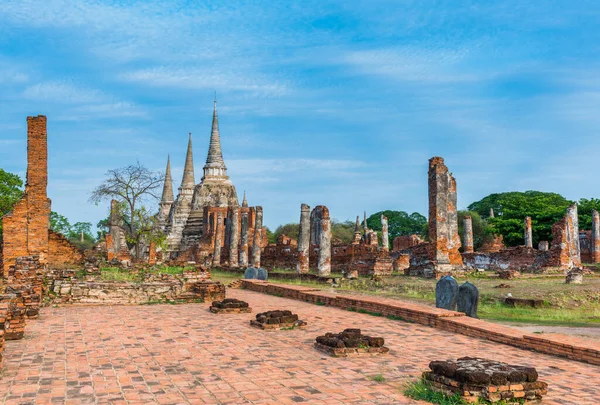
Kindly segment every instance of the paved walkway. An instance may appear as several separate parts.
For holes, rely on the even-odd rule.
[[[227,291],[231,296],[249,301],[255,312],[271,309],[290,309],[309,322],[306,330],[266,332],[249,327],[249,321],[255,314],[217,315],[209,313],[207,304],[44,308],[39,319],[27,325],[25,340],[7,342],[3,378],[0,382],[0,400],[7,404],[264,404],[412,404],[421,403],[404,397],[401,389],[405,382],[417,378],[431,360],[471,356],[481,356],[511,363],[536,366],[543,381],[549,382],[549,394],[544,404],[600,404],[600,367],[570,361],[408,323],[241,290]],[[327,357],[312,348],[315,336],[329,331],[336,332],[348,327],[359,327],[369,334],[382,336],[391,350],[388,356],[336,359]],[[367,379],[380,374],[387,379],[382,383]]]

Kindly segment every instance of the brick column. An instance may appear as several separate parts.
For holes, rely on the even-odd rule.
[[[249,227],[249,208],[242,208],[241,217],[241,238],[240,242],[239,263],[239,267],[248,267],[248,241],[249,235],[248,231]]]
[[[310,226],[310,207],[306,204],[301,204],[301,211],[298,242],[298,252],[297,273],[308,273],[309,271]]]
[[[388,218],[382,214],[381,216],[382,232],[382,243],[383,247],[385,250],[389,250],[389,243],[388,222]]]
[[[529,216],[525,218],[524,223],[524,236],[525,246],[528,247],[532,248],[533,246],[532,231],[532,227],[531,216],[530,218]]]
[[[252,267],[259,268],[261,263],[261,253],[262,233],[263,215],[263,211],[261,206],[257,206],[256,209],[254,236],[252,250]]]
[[[463,248],[465,253],[473,253],[474,251],[473,231],[472,226],[472,218],[469,216],[465,216],[463,220],[463,229],[464,233],[463,237],[464,241],[464,246]]]
[[[223,234],[223,215],[220,211],[217,214],[217,220],[215,232],[214,246],[213,257],[213,261],[212,265],[215,267],[220,266],[221,262],[221,253]]]
[[[229,246],[229,266],[233,268],[238,268],[238,258],[239,236],[239,207],[233,207],[231,213],[231,236]]]
[[[318,261],[318,272],[319,276],[328,276],[331,272],[331,224],[329,211],[326,207],[322,207],[322,216],[320,222],[319,244]]]
[[[592,210],[592,222],[591,249],[592,263],[600,263],[600,216],[597,210]]]

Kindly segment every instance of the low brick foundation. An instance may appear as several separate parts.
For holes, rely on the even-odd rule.
[[[538,372],[532,367],[515,366],[500,362],[477,358],[464,357],[455,361],[432,361],[429,365],[431,371],[423,372],[423,379],[428,382],[433,389],[449,395],[459,394],[465,401],[478,404],[481,398],[492,403],[504,400],[521,400],[526,403],[533,401],[538,402],[547,392],[547,383],[538,380]]]
[[[413,322],[452,332],[505,344],[521,348],[558,356],[592,364],[600,365],[600,343],[585,340],[563,335],[545,334],[541,336],[523,332],[519,330],[473,318],[467,317],[462,313],[396,300],[376,297],[362,296],[347,296],[335,293],[324,292],[310,287],[274,284],[255,280],[243,280],[243,288],[250,290],[311,303],[376,314],[395,319]]]
[[[212,313],[219,314],[244,313],[251,313],[253,308],[250,308],[248,303],[237,299],[231,298],[227,298],[220,301],[214,301],[209,309]]]
[[[322,336],[318,336],[314,345],[316,349],[336,357],[343,357],[363,355],[374,355],[385,354],[389,352],[388,348],[384,346],[384,339],[380,337],[373,337],[362,334],[360,329],[346,329],[342,332],[337,334],[331,333],[327,333]]]
[[[276,310],[257,314],[256,319],[250,321],[250,325],[264,330],[285,329],[305,329],[307,324],[305,321],[299,320],[298,314],[294,314],[288,310]]]

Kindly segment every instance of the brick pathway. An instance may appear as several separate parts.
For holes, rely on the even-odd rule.
[[[306,331],[263,331],[249,327],[249,321],[255,314],[215,315],[208,312],[208,304],[44,308],[38,320],[29,323],[24,340],[8,342],[3,375],[0,385],[0,398],[7,404],[253,404],[418,404],[400,394],[402,385],[420,374],[431,360],[471,355],[536,366],[543,380],[548,382],[550,391],[545,404],[600,404],[600,367],[570,361],[412,324],[246,291],[227,291],[231,296],[249,301],[255,312],[270,309],[290,309],[309,322]],[[347,327],[359,327],[369,334],[383,336],[391,350],[390,355],[368,358],[335,359],[326,357],[312,348],[315,336],[328,331],[337,332]],[[383,384],[366,377],[380,374],[387,378]]]

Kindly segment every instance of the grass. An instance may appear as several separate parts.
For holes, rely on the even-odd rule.
[[[426,381],[420,380],[418,382],[408,383],[404,391],[404,395],[416,400],[421,400],[435,404],[444,405],[469,405],[470,403],[465,400],[457,393],[451,396],[438,391],[433,390],[429,384]],[[514,399],[509,402],[503,400],[494,402],[492,404],[497,405],[520,404],[524,403],[524,399]],[[481,399],[476,403],[481,404],[490,404],[491,402]]]
[[[468,280],[477,286],[480,292],[479,311],[480,318],[495,321],[557,326],[600,326],[600,277],[597,275],[585,277],[583,285],[565,284],[563,276],[529,276],[511,280],[502,280],[495,277],[493,272],[475,272],[456,279],[461,284]],[[435,302],[435,288],[436,280],[401,276],[396,276],[372,280],[366,277],[361,277],[355,280],[344,280],[336,291],[351,293],[361,293],[405,300],[433,306]],[[502,302],[509,291],[514,297],[540,299],[544,300],[545,304],[542,308],[512,308]],[[276,282],[303,286],[330,291],[330,286],[308,281],[292,280],[277,280]],[[494,288],[500,284],[509,284],[510,288]]]
[[[372,381],[375,381],[381,383],[385,382],[385,377],[381,374],[376,374],[378,375],[369,376],[366,378]]]
[[[141,282],[139,274],[131,272],[126,269],[122,269],[114,267],[110,267],[106,268],[102,268],[100,269],[102,281],[127,282]]]

